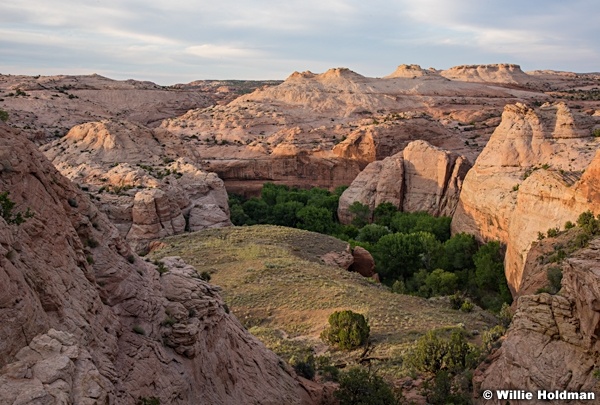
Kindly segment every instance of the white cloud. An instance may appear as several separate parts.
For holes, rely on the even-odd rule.
[[[185,53],[203,58],[212,59],[218,59],[225,58],[229,59],[258,57],[262,55],[262,52],[256,50],[226,45],[203,44],[201,45],[190,46],[185,49]]]

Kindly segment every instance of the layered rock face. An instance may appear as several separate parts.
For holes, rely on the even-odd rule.
[[[600,142],[591,136],[592,130],[598,123],[595,117],[574,113],[563,103],[545,105],[536,110],[520,104],[506,106],[500,124],[464,181],[459,203],[452,222],[452,231],[472,233],[481,240],[499,240],[507,246],[505,265],[506,277],[514,294],[520,287],[526,254],[539,232],[545,232],[550,228],[563,227],[566,221],[574,221],[580,213],[589,209],[600,213],[600,201],[597,197],[597,182],[595,174],[600,163],[600,157],[594,158]]]
[[[229,218],[228,197],[222,181],[217,175],[200,169],[193,154],[187,151],[181,140],[174,139],[164,132],[150,130],[139,125],[126,122],[103,121],[76,126],[64,138],[45,145],[42,149],[46,155],[61,172],[91,194],[101,208],[115,224],[123,237],[127,239],[136,251],[143,251],[152,240],[184,232],[231,225]]]
[[[600,239],[595,239],[585,248],[578,251],[559,265],[563,272],[562,287],[559,295],[540,294],[520,296],[516,306],[517,310],[512,323],[500,349],[492,355],[490,366],[483,365],[475,376],[476,392],[487,389],[523,389],[529,391],[537,390],[583,392],[597,391],[597,378],[593,375],[600,361],[600,345],[598,341],[598,330],[600,330],[600,314],[598,306],[600,299],[600,270],[598,254],[600,247]],[[531,250],[525,273],[526,278],[535,268],[530,264],[539,263],[538,252],[546,250],[541,245],[535,250]],[[550,246],[560,241],[546,240],[539,244]],[[523,401],[514,403],[544,403],[535,397],[533,401]]]
[[[446,79],[433,69],[425,70],[416,65],[402,65],[392,74],[383,78],[366,77],[345,68],[335,68],[320,74],[309,72],[293,73],[280,85],[262,89],[240,97],[227,105],[190,111],[182,116],[164,121],[161,128],[180,137],[188,137],[190,146],[202,159],[206,169],[218,173],[231,191],[247,194],[256,193],[265,181],[304,187],[317,185],[330,188],[349,184],[367,164],[393,155],[401,151],[412,141],[421,139],[474,161],[492,131],[505,103],[539,97],[540,93],[500,86],[496,83],[476,83]]]
[[[145,262],[134,254],[105,215],[100,212],[87,196],[61,175],[29,141],[0,124],[0,190],[9,192],[9,198],[16,203],[13,213],[29,210],[34,216],[17,225],[7,213],[0,217],[0,339],[0,403],[88,404],[105,403],[134,404],[140,399],[156,397],[164,404],[234,403],[269,404],[317,402],[298,381],[292,371],[245,330],[226,308],[217,288],[197,278],[195,270],[176,258],[165,259],[162,269]]]
[[[424,141],[413,141],[402,152],[368,165],[344,192],[339,200],[338,215],[342,223],[351,223],[352,215],[349,211],[349,207],[356,201],[369,207],[372,213],[376,207],[382,203],[387,202],[392,204],[401,210],[410,212],[425,211],[438,216],[442,215],[449,216],[453,214],[457,204],[463,180],[470,167],[469,162],[463,157],[435,147]]]
[[[458,80],[472,82],[487,82],[509,84],[520,84],[522,85],[537,81],[536,79],[522,71],[519,65],[513,64],[491,64],[487,65],[464,65],[453,67],[450,69],[441,71],[440,75],[452,80]]]

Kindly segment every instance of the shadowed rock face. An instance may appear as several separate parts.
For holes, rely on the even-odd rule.
[[[481,240],[499,240],[507,245],[505,264],[506,276],[513,293],[518,291],[522,278],[524,261],[532,241],[537,239],[538,232],[546,232],[549,228],[558,227],[562,228],[566,221],[575,221],[580,213],[589,209],[600,213],[600,201],[597,197],[597,180],[592,180],[600,162],[600,158],[594,156],[600,144],[597,138],[591,136],[592,129],[597,122],[596,118],[573,113],[564,103],[545,105],[535,110],[521,104],[507,106],[503,114],[502,121],[474,165],[465,178],[458,206],[452,222],[452,233],[465,232],[473,234]]]
[[[425,211],[438,216],[442,215],[451,216],[454,212],[458,199],[463,179],[471,165],[463,157],[437,148],[424,141],[413,141],[403,151],[381,161],[377,161],[370,164],[360,173],[348,189],[344,191],[339,201],[338,216],[342,223],[350,223],[353,215],[348,211],[351,204],[357,201],[368,206],[372,213],[377,206],[385,202],[389,202],[403,211],[412,212]]]
[[[516,304],[516,314],[500,349],[491,356],[491,364],[484,363],[475,375],[476,390],[495,389],[523,389],[534,392],[538,389],[583,392],[594,391],[597,387],[597,379],[593,374],[600,360],[600,346],[597,333],[600,329],[600,315],[598,303],[600,299],[600,270],[598,252],[600,248],[600,239],[595,239],[585,248],[578,251],[559,265],[563,272],[562,287],[559,295],[540,294],[520,296]],[[525,278],[534,277],[539,263],[538,254],[565,240],[547,239],[530,251],[524,274]],[[534,398],[530,403],[543,403]],[[564,237],[573,237],[572,233]]]
[[[156,239],[184,232],[231,225],[229,218],[228,197],[222,181],[216,174],[201,170],[195,162],[193,154],[186,152],[180,141],[174,139],[167,134],[151,130],[130,122],[103,121],[76,126],[63,138],[46,145],[42,149],[45,154],[62,173],[88,191],[134,249],[139,252],[146,250],[150,242]]]
[[[0,190],[9,192],[9,198],[16,203],[15,212],[24,212],[28,208],[35,215],[19,225],[0,221],[0,403],[62,403],[66,400],[81,404],[104,403],[135,404],[139,398],[155,397],[168,404],[229,403],[269,404],[318,402],[297,380],[293,372],[244,329],[225,307],[216,287],[196,278],[195,270],[177,258],[165,259],[163,272],[135,255],[108,218],[91,203],[87,196],[59,173],[29,141],[0,124]]]

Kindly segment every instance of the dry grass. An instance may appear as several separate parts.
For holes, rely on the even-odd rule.
[[[468,314],[450,309],[444,300],[428,300],[416,297],[391,293],[388,288],[374,283],[358,274],[321,264],[319,256],[333,250],[344,250],[346,243],[328,236],[289,228],[271,226],[254,226],[214,229],[163,239],[166,246],[152,253],[150,258],[157,259],[168,256],[180,256],[196,267],[198,272],[208,271],[212,277],[211,282],[222,287],[224,297],[233,314],[270,348],[287,359],[292,355],[306,352],[307,347],[313,347],[316,354],[330,355],[335,362],[352,363],[363,351],[349,353],[331,351],[318,337],[327,324],[328,316],[335,310],[350,309],[368,317],[371,328],[372,357],[384,358],[378,365],[383,373],[399,375],[402,356],[417,338],[429,330],[464,325],[467,331],[484,330],[492,325],[490,316],[478,310]]]

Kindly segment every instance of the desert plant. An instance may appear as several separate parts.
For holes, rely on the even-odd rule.
[[[139,397],[136,405],[160,405],[160,401],[158,398],[154,397]]]
[[[366,343],[368,340],[370,332],[370,328],[367,321],[363,315],[354,312],[350,310],[336,311],[329,316],[329,327],[322,332],[321,337],[323,340],[341,349],[346,350],[354,349]]]
[[[500,338],[505,334],[506,330],[504,326],[500,325],[497,325],[492,328],[483,332],[482,335],[482,347],[484,351],[488,353],[492,351],[492,349],[498,347],[498,342]]]
[[[6,122],[8,120],[9,116],[9,115],[5,110],[1,109],[0,110],[0,121]]]
[[[547,236],[550,238],[556,237],[559,235],[560,231],[558,227],[554,227],[556,228],[551,228],[547,230]]]
[[[464,301],[461,306],[460,309],[462,312],[467,312],[467,313],[472,311],[474,307],[474,304],[468,299]]]
[[[9,191],[0,193],[0,216],[9,224],[14,224],[19,225],[25,222],[25,220],[34,216],[28,207],[25,213],[13,213],[13,210],[16,204],[9,198]]]
[[[209,282],[211,279],[211,274],[206,271],[204,271],[200,273],[200,279],[202,279],[204,281]]]
[[[146,333],[143,327],[139,325],[134,325],[132,328],[133,332],[140,335],[145,335]]]
[[[340,405],[390,405],[397,404],[398,401],[391,387],[379,376],[364,369],[356,367],[351,369],[347,372],[341,375],[339,388],[334,393],[335,397],[339,400]]]
[[[553,266],[547,269],[547,278],[549,282],[549,292],[552,294],[556,294],[561,288],[562,280],[563,276],[561,267]]]

